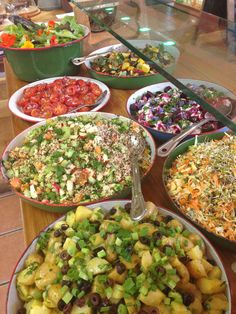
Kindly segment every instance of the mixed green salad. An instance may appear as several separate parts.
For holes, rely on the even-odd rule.
[[[36,48],[52,46],[63,44],[80,38],[85,35],[84,29],[81,25],[76,22],[75,18],[70,16],[66,16],[60,21],[54,21],[52,20],[47,23],[42,23],[38,25],[37,29],[34,28],[26,30],[21,24],[14,25],[8,25],[4,30],[0,36],[0,47],[23,48]]]
[[[107,198],[120,193],[127,188],[131,186],[131,166],[130,137],[133,133],[137,139],[145,146],[144,152],[140,157],[140,170],[144,174],[150,165],[150,148],[145,139],[146,134],[143,130],[137,123],[119,118],[108,119],[100,116],[82,115],[82,116],[71,118],[60,118],[46,121],[46,124],[31,130],[26,137],[21,147],[16,147],[9,152],[8,159],[3,162],[12,187],[23,193],[26,197],[46,203],[67,204],[95,201],[102,198]]]

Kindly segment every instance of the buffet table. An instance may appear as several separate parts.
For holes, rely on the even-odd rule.
[[[25,242],[27,246],[38,234],[41,230],[61,215],[59,214],[55,214],[40,210],[22,201],[21,206],[24,228]],[[171,208],[171,204],[165,191],[162,181],[162,171],[164,159],[158,157],[148,177],[145,178],[142,184],[143,193],[146,200],[152,201],[159,206]],[[129,90],[125,90],[111,89],[111,98],[108,104],[104,109],[104,111],[127,116],[125,105],[128,98],[134,91]],[[236,273],[232,273],[231,264],[236,261],[236,254],[226,250],[220,249],[216,247],[216,249],[220,255],[224,264],[231,285],[232,297],[232,313],[236,313]],[[177,68],[178,76],[197,78],[197,72],[202,70],[197,63],[197,59],[189,60],[181,60],[181,67]],[[5,67],[8,92],[8,96],[11,96],[17,89],[26,84],[27,83],[17,79],[7,61],[5,59]],[[16,135],[31,125],[30,123],[22,120],[12,115],[12,122],[14,131],[14,135]],[[50,14],[50,20],[56,14],[61,12],[47,12],[37,17],[37,20],[48,20]],[[96,34],[92,34],[90,40],[100,42],[103,35],[103,33]],[[88,76],[85,69],[83,67],[78,74],[80,75]],[[187,68],[183,64],[191,64],[191,67]]]

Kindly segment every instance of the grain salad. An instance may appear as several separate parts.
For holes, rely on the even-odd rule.
[[[184,212],[189,218],[198,223],[209,231],[232,241],[236,241],[236,145],[236,135],[230,135],[226,134],[221,140],[214,140],[190,146],[189,150],[175,160],[168,172],[166,184],[171,197],[177,204],[182,212]]]
[[[83,115],[71,118],[59,118],[47,121],[45,125],[42,125],[30,131],[26,137],[21,147],[16,147],[8,153],[8,158],[3,163],[11,185],[26,197],[46,203],[66,204],[95,201],[102,198],[107,198],[120,193],[127,188],[131,186],[131,176],[130,149],[129,144],[131,134],[135,134],[137,138],[145,147],[144,153],[140,157],[140,170],[143,175],[151,164],[151,155],[150,148],[145,139],[145,131],[137,124],[129,120],[118,118],[108,119],[98,116]]]

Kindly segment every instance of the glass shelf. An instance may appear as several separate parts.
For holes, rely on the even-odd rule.
[[[92,21],[115,37],[118,40],[142,58],[147,61],[164,77],[191,98],[197,101],[206,110],[211,113],[221,122],[236,133],[236,100],[234,103],[232,112],[229,117],[226,117],[204,100],[194,93],[182,82],[178,79],[183,78],[195,79],[212,82],[220,85],[231,91],[236,95],[236,26],[232,23],[207,13],[203,13],[198,17],[178,9],[173,5],[173,1],[139,0],[128,0],[110,1],[107,0],[103,1],[85,1],[73,2],[78,8],[86,13]],[[172,45],[178,49],[180,54],[174,73],[170,74],[163,68],[159,66],[145,55],[132,44],[132,39],[139,40],[151,40],[160,41],[167,45]],[[104,15],[111,15],[111,20],[104,19]],[[104,39],[103,46],[107,46]]]

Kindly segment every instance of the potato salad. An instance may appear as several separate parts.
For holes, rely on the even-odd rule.
[[[46,203],[63,204],[77,204],[81,202],[89,202],[117,195],[131,186],[131,161],[130,138],[133,134],[144,148],[144,152],[139,156],[141,173],[144,174],[150,166],[151,160],[150,148],[145,139],[146,133],[137,123],[119,118],[109,119],[98,116],[83,115],[72,118],[60,118],[48,121],[43,125],[30,131],[26,137],[22,146],[14,148],[8,155],[8,159],[3,163],[11,185],[26,197]]]
[[[68,212],[64,218],[56,223],[50,228],[40,234],[34,251],[27,257],[23,268],[17,275],[16,283],[19,296],[24,303],[17,313],[36,314],[57,314],[61,313],[72,314],[156,314],[160,313],[165,314],[223,314],[228,308],[228,302],[225,292],[226,284],[221,278],[221,270],[214,261],[208,259],[205,245],[200,236],[187,230],[179,220],[161,214],[153,203],[146,202],[147,213],[142,222],[133,222],[129,216],[130,202],[123,207],[115,205],[108,213],[99,207],[92,210],[81,205],[74,211]]]

